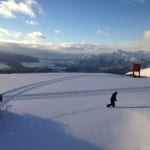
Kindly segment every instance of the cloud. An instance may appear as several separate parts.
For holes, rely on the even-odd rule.
[[[39,31],[37,32],[28,33],[27,36],[28,38],[34,41],[38,41],[46,39],[45,35]]]
[[[22,34],[21,32],[12,32],[14,31],[10,32],[10,35],[16,38],[20,38]]]
[[[117,49],[127,50],[130,51],[145,50],[150,51],[150,30],[147,30],[143,32],[143,35],[140,40],[139,38],[138,40],[122,42],[114,43],[101,44],[97,43],[81,42],[60,42],[52,43],[48,41],[47,41],[45,36],[42,32],[38,31],[39,32],[33,32],[25,34],[23,34],[19,32],[10,31],[2,28],[0,28],[0,36],[3,39],[0,39],[0,45],[5,44],[5,45],[9,45],[9,49],[11,50],[13,45],[20,47],[22,46],[27,49],[32,48],[39,50],[54,51],[64,52],[71,53],[96,53],[107,52],[111,52]],[[3,37],[11,37],[8,39],[10,40],[4,38]],[[20,36],[22,37],[18,40],[17,37],[21,37]],[[15,36],[16,38],[16,39],[14,38]],[[6,49],[7,51],[7,46]]]
[[[27,43],[31,43],[29,42],[33,43],[34,41],[34,44],[37,40],[37,43],[42,42],[42,44],[44,39],[45,41],[46,37],[42,32],[38,31],[37,33],[36,31],[29,33],[24,34],[20,32],[12,31],[2,28],[0,28],[0,37],[1,37],[0,41],[4,41],[6,39],[9,41],[19,43],[26,43],[26,41],[30,41]],[[14,39],[15,38],[17,39]]]
[[[3,36],[9,35],[9,31],[5,29],[1,28],[0,29],[0,34],[1,38]]]
[[[3,28],[0,28],[0,37],[12,37],[17,38],[21,37],[22,33],[20,32],[16,32],[7,30]]]
[[[105,31],[101,29],[97,29],[97,33],[100,35],[105,36],[109,36],[111,34],[107,31]]]
[[[5,48],[2,50],[12,50],[12,47],[15,51],[16,49],[25,51],[28,50],[32,50],[33,47],[35,51],[36,50],[51,51],[57,52],[74,53],[81,53],[85,54],[86,53],[97,54],[105,52],[111,52],[117,49],[120,49],[130,51],[145,50],[149,51],[150,49],[150,41],[148,40],[143,40],[131,41],[119,43],[109,43],[104,45],[95,43],[89,43],[75,42],[57,43],[52,43],[44,41],[40,41],[28,40],[19,42],[15,41],[8,41],[8,39],[6,43],[6,41],[0,41],[0,50],[5,44]],[[24,49],[20,49],[20,47],[24,47]]]
[[[48,51],[57,52],[74,53],[72,54],[79,53],[90,53],[94,54],[95,53],[108,52],[113,51],[112,49],[108,49],[101,47],[102,46],[97,44],[91,43],[75,43],[71,42],[65,43],[59,43],[41,42],[27,41],[17,43],[19,42],[6,41],[8,42],[1,42],[0,40],[0,49],[2,49],[6,51],[9,51],[14,50],[14,51],[18,50],[23,53],[28,52],[33,49],[39,51],[37,50]],[[2,48],[3,47],[5,48]]]
[[[146,30],[145,32],[144,30],[144,39],[150,39],[150,30]]]
[[[35,26],[39,24],[37,21],[30,20],[26,20],[26,24],[33,26]]]
[[[107,44],[107,47],[110,48],[112,47],[116,49],[132,50],[146,50],[150,51],[150,30],[147,30],[143,32],[143,36],[139,39],[133,41],[121,42],[115,43],[111,43]]]
[[[0,2],[0,15],[5,18],[16,18],[18,14],[27,15],[27,16],[35,18],[36,16],[36,11],[40,12],[38,13],[42,12],[42,8],[41,7],[37,2],[36,0],[23,0],[18,2],[17,0],[3,0],[1,1]]]
[[[60,33],[63,32],[59,29],[55,29],[54,32],[56,33]]]

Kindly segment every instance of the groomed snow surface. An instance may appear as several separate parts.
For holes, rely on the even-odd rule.
[[[0,75],[0,91],[4,94],[3,103],[1,104],[0,119],[0,149],[3,150],[150,150],[150,78],[133,78],[128,76],[109,74],[88,74],[66,73],[56,74],[58,73],[48,73],[46,74],[18,74]],[[111,95],[114,91],[118,91],[116,108],[106,108],[106,105],[109,101]]]

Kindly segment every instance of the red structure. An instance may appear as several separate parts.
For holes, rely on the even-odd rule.
[[[133,64],[133,75],[135,78],[135,72],[138,72],[139,74],[139,78],[140,76],[141,64]]]

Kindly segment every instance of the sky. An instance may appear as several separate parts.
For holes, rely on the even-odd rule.
[[[121,49],[134,50],[150,50],[150,10],[149,12],[150,0],[0,0],[0,44],[23,44],[27,46],[31,45],[38,48],[58,50],[69,48],[70,52],[76,49],[80,51],[86,50],[94,52],[95,51],[99,51],[103,48]]]

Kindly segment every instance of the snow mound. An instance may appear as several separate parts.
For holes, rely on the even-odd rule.
[[[145,68],[147,69],[141,69],[140,75],[143,77],[150,77],[150,68]],[[134,73],[131,72],[129,72],[125,75],[132,75]],[[137,71],[136,73],[135,71],[135,75],[138,75]]]

